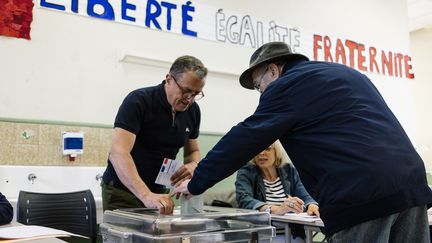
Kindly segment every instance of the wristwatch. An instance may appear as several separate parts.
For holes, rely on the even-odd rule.
[[[270,215],[271,213],[271,206],[269,206],[265,208],[264,211],[265,212],[269,213]]]

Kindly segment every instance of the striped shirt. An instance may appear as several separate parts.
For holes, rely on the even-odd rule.
[[[279,177],[277,177],[276,180],[271,182],[264,179],[263,178],[265,188],[266,198],[266,202],[270,205],[281,205],[287,197],[287,195],[285,194],[283,186]]]

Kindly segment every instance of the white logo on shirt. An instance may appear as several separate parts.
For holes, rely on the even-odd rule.
[[[190,130],[187,126],[185,132],[190,132]]]

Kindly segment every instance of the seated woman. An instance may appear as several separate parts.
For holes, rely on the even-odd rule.
[[[13,218],[13,209],[11,205],[4,195],[0,193],[0,225],[7,224],[11,222]]]
[[[283,149],[280,143],[277,141],[257,155],[247,164],[238,170],[235,184],[236,188],[236,198],[240,208],[253,209],[268,212],[272,214],[278,214],[282,215],[288,212],[300,213],[305,211],[310,215],[315,215],[319,216],[319,208],[317,203],[309,194],[304,187],[295,168],[284,160]],[[304,237],[304,231],[296,227],[292,227],[293,237],[300,236]]]

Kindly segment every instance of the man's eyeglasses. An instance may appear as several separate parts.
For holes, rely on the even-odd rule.
[[[194,100],[199,100],[203,98],[204,97],[204,93],[202,91],[196,92],[188,90],[185,88],[179,85],[177,81],[174,76],[175,75],[170,74],[171,77],[174,81],[182,93],[182,99],[184,99],[188,100],[192,98],[194,98]]]
[[[267,72],[268,68],[268,67],[267,65],[264,71],[260,76],[260,80],[253,80],[253,83],[254,89],[261,93],[262,93],[261,87],[260,86],[266,72]]]

